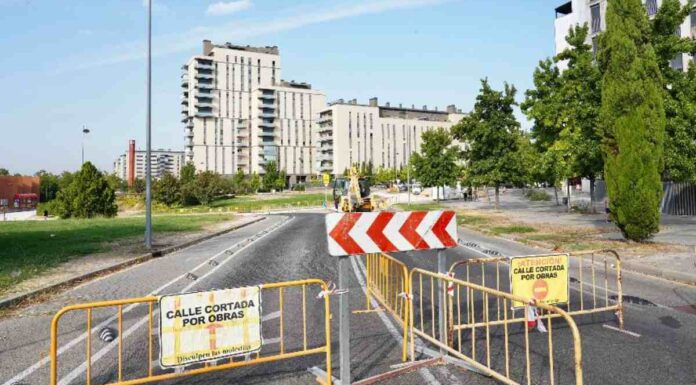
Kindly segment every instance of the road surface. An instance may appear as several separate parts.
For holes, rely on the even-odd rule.
[[[284,214],[270,216],[265,220],[174,253],[79,286],[58,295],[46,302],[27,307],[16,315],[0,320],[0,384],[47,384],[49,379],[48,351],[50,318],[63,306],[75,303],[215,289],[310,278],[336,282],[337,260],[327,255],[323,214]],[[577,319],[582,335],[585,384],[696,384],[696,288],[626,273],[624,279],[624,293],[646,301],[626,305],[626,327],[633,335],[604,328],[604,324],[615,324],[612,315],[585,316]],[[353,378],[360,379],[386,371],[400,360],[400,332],[384,311],[351,315]],[[272,363],[206,374],[170,381],[178,383],[293,384],[315,383],[311,367],[325,368],[324,356],[316,355]],[[303,346],[302,298],[298,291],[287,291],[282,316],[278,309],[277,292],[264,293],[263,355],[280,350],[280,321],[282,317],[286,351]],[[76,315],[61,320],[59,343],[59,384],[86,384],[85,345],[85,317]],[[123,380],[143,377],[148,367],[146,306],[124,307],[122,371]],[[103,326],[116,327],[115,310],[93,312],[92,356],[91,375],[93,385],[118,381],[117,342],[105,343],[96,336]],[[422,369],[386,382],[390,384],[491,384],[492,380],[450,365]],[[480,258],[482,249],[493,249],[507,255],[539,252],[516,244],[463,231],[460,236],[477,244],[478,248],[457,247],[446,252],[448,263],[464,258]],[[320,346],[323,340],[322,301],[315,299],[317,291],[309,288],[306,298],[308,334],[307,346]],[[364,309],[365,299],[361,284],[364,280],[364,264],[355,257],[351,263],[348,295],[353,309]],[[413,252],[396,255],[411,267],[436,268],[435,252]],[[334,375],[338,377],[338,298],[332,299],[332,342]],[[568,352],[557,352],[558,383],[570,383]],[[155,373],[172,372],[156,368]]]

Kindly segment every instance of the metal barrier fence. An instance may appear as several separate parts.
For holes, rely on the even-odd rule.
[[[415,338],[419,337],[439,347],[441,351],[462,360],[477,370],[505,384],[521,384],[515,378],[525,378],[526,384],[539,383],[532,380],[532,373],[540,376],[547,369],[550,385],[560,381],[561,372],[555,370],[555,353],[567,358],[569,351],[555,346],[553,338],[557,333],[559,338],[572,344],[572,364],[560,363],[561,370],[570,369],[576,385],[583,385],[581,340],[577,326],[568,313],[554,306],[530,303],[551,316],[545,317],[548,332],[543,339],[532,336],[525,322],[530,315],[530,307],[524,307],[525,318],[512,318],[508,316],[508,310],[513,302],[531,303],[527,299],[444,275],[420,269],[413,269],[410,273],[410,306],[409,317],[411,356],[415,358]],[[451,345],[445,328],[447,317],[456,317],[456,338]],[[448,316],[445,310],[449,288],[457,315]],[[499,320],[492,320],[490,313],[495,303],[501,303],[503,317]],[[564,328],[553,325],[552,318],[562,317],[570,333],[560,333]],[[541,368],[534,364],[535,358],[544,358],[544,352],[548,355],[547,364]],[[519,357],[525,357],[521,363]]]
[[[158,310],[155,306],[159,299],[155,296],[80,304],[64,307],[54,316],[51,326],[50,369],[50,385],[58,385],[58,342],[59,322],[67,313],[85,312],[84,326],[86,333],[85,353],[86,375],[86,384],[91,385],[93,356],[92,351],[92,335],[99,335],[100,331],[92,328],[93,311],[97,309],[116,308],[117,332],[114,343],[117,349],[117,381],[113,384],[132,385],[172,379],[293,358],[321,354],[325,354],[327,380],[332,378],[331,358],[330,295],[323,295],[323,313],[324,341],[322,345],[312,347],[309,343],[308,322],[319,317],[308,312],[308,299],[319,293],[328,293],[329,291],[324,281],[317,279],[301,280],[260,285],[264,303],[263,307],[264,317],[279,317],[279,338],[268,339],[279,344],[278,351],[265,355],[266,339],[260,351],[249,356],[240,356],[221,359],[214,363],[194,364],[186,367],[185,370],[166,373],[159,368],[153,367],[153,352],[158,352],[153,335],[153,325],[157,325]],[[142,371],[147,375],[125,380],[123,371],[124,337],[124,305],[133,306],[142,305],[147,306],[147,315],[140,321],[147,321],[148,328],[147,341],[140,347],[147,346],[148,369]],[[285,310],[285,300],[291,292],[301,296],[301,315],[295,308],[290,312]],[[271,312],[268,305],[271,301],[266,298],[278,298],[278,311]],[[284,326],[289,323],[303,325],[301,330],[289,330]],[[302,318],[289,322],[285,320],[291,316]],[[317,326],[309,325],[312,331],[317,330]]]
[[[567,313],[571,315],[580,315],[604,312],[615,312],[620,328],[624,329],[624,316],[622,286],[621,259],[618,253],[614,249],[569,253],[569,276],[571,280],[579,285],[579,294],[574,301],[573,296],[569,296],[569,301],[566,308]],[[501,280],[500,272],[501,264],[509,264],[509,257],[494,257],[490,258],[471,259],[458,261],[451,265],[449,272],[469,282],[476,274],[480,274],[480,285],[500,291],[510,292],[509,279],[506,273]],[[489,272],[495,271],[496,277],[495,281],[486,278],[486,265]],[[500,304],[497,303],[496,320],[501,320]],[[589,297],[586,301],[585,289],[589,290]],[[610,289],[610,277],[615,288]],[[611,267],[615,269],[615,273],[610,272]],[[617,293],[611,296],[609,292]],[[472,267],[476,265],[479,269]]]
[[[408,268],[405,264],[386,254],[380,253],[366,254],[366,268],[367,272],[366,277],[366,309],[371,311],[371,297],[374,297],[395,319],[402,326],[404,339],[402,354],[402,360],[406,362],[407,358],[408,306],[408,302],[405,294],[409,292]]]
[[[664,191],[661,204],[661,211],[663,214],[676,215],[687,215],[691,216],[696,215],[696,185],[684,183],[670,182],[663,182],[663,191]]]

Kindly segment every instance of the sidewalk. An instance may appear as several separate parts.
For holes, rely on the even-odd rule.
[[[621,256],[624,269],[696,286],[696,217],[662,215],[661,220],[661,229],[648,244],[638,244],[624,241],[622,236],[613,224],[607,222],[605,213],[595,214],[567,213],[565,206],[557,206],[554,200],[542,202],[533,202],[526,199],[520,190],[509,190],[500,196],[500,210],[495,210],[493,203],[489,204],[485,198],[472,202],[453,201],[445,202],[446,206],[488,217],[503,215],[508,218],[511,223],[541,226],[558,232],[589,229],[593,234],[587,240],[601,245],[602,241],[611,241]],[[497,235],[497,237],[518,242],[525,237],[521,234]],[[554,247],[541,241],[528,243],[549,251]],[[476,230],[475,226],[469,225],[467,229]]]
[[[122,269],[128,266],[144,262],[152,258],[159,257],[225,233],[238,229],[265,219],[265,216],[251,215],[239,215],[234,221],[225,222],[201,232],[159,236],[155,236],[153,252],[137,255],[125,251],[94,254],[74,259],[35,277],[22,282],[9,291],[0,295],[0,309],[10,307],[32,298],[46,294],[50,294],[59,290],[95,277]]]

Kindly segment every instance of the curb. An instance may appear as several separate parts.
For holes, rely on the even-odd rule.
[[[35,297],[54,291],[59,290],[90,279],[102,275],[115,272],[127,267],[145,262],[149,260],[163,256],[207,240],[242,228],[266,219],[263,215],[250,221],[238,224],[226,229],[197,238],[183,243],[147,253],[116,264],[67,279],[67,280],[25,293],[1,300],[0,301],[0,309],[4,309],[22,302],[28,299]]]
[[[634,262],[621,260],[622,271],[629,271],[633,273],[637,273],[653,277],[692,286],[696,286],[696,276],[680,272],[665,270],[663,270],[650,266],[641,265]],[[512,239],[496,235],[488,234],[481,232],[481,231],[465,225],[457,226],[472,231],[487,237],[496,238],[509,242],[513,242],[528,246],[530,245],[546,249],[552,252],[555,251],[544,242],[538,241],[533,241],[528,244]]]
[[[654,267],[637,264],[633,262],[622,261],[622,267],[624,270],[659,278],[675,282],[692,286],[696,286],[696,276],[680,272],[659,269]]]

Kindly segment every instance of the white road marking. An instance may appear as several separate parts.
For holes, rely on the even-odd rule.
[[[365,295],[367,295],[365,284],[362,274],[366,274],[365,268],[361,260],[357,257],[349,257],[355,274],[360,287]],[[389,332],[401,347],[404,342],[402,336],[388,317],[382,312],[377,312],[377,314],[386,327]],[[427,368],[422,368],[418,370],[421,375],[427,384],[432,385],[441,385]],[[372,302],[373,307],[375,308],[379,305],[373,297]],[[355,262],[357,258],[358,262]]]
[[[43,366],[49,363],[51,356],[47,356],[37,362],[8,380],[2,385],[11,385],[20,382]],[[75,346],[86,338],[87,334],[86,332],[80,335],[58,349],[57,354],[58,356]],[[211,260],[223,254],[227,251],[237,247],[246,241],[246,239],[236,243],[232,246],[225,249],[212,257],[207,259],[189,272],[197,270],[206,265]],[[151,292],[149,295],[156,295],[179,280],[186,277],[187,272],[178,276]],[[116,314],[92,328],[91,332],[95,333],[102,328],[112,323],[118,318]],[[133,304],[123,308],[122,314],[126,314],[139,305]],[[274,230],[290,222],[293,218],[282,222],[273,229]],[[252,243],[249,243],[232,254],[233,255],[245,248]],[[201,281],[204,276],[188,286],[193,286],[196,282]],[[143,325],[140,320],[136,325]],[[128,332],[129,328],[124,334],[124,339]],[[108,345],[104,348],[108,348],[114,345]],[[86,363],[83,363],[83,364],[86,369]],[[213,268],[215,269],[223,263]],[[142,319],[147,320],[147,316]],[[263,236],[256,239],[261,239]]]
[[[262,320],[263,322],[278,318],[279,318],[281,313],[280,311],[278,311],[262,316]]]
[[[616,327],[606,324],[601,325],[605,328],[616,331],[622,333],[638,338],[642,337],[641,336],[640,334],[626,330],[623,330],[617,327]]]

